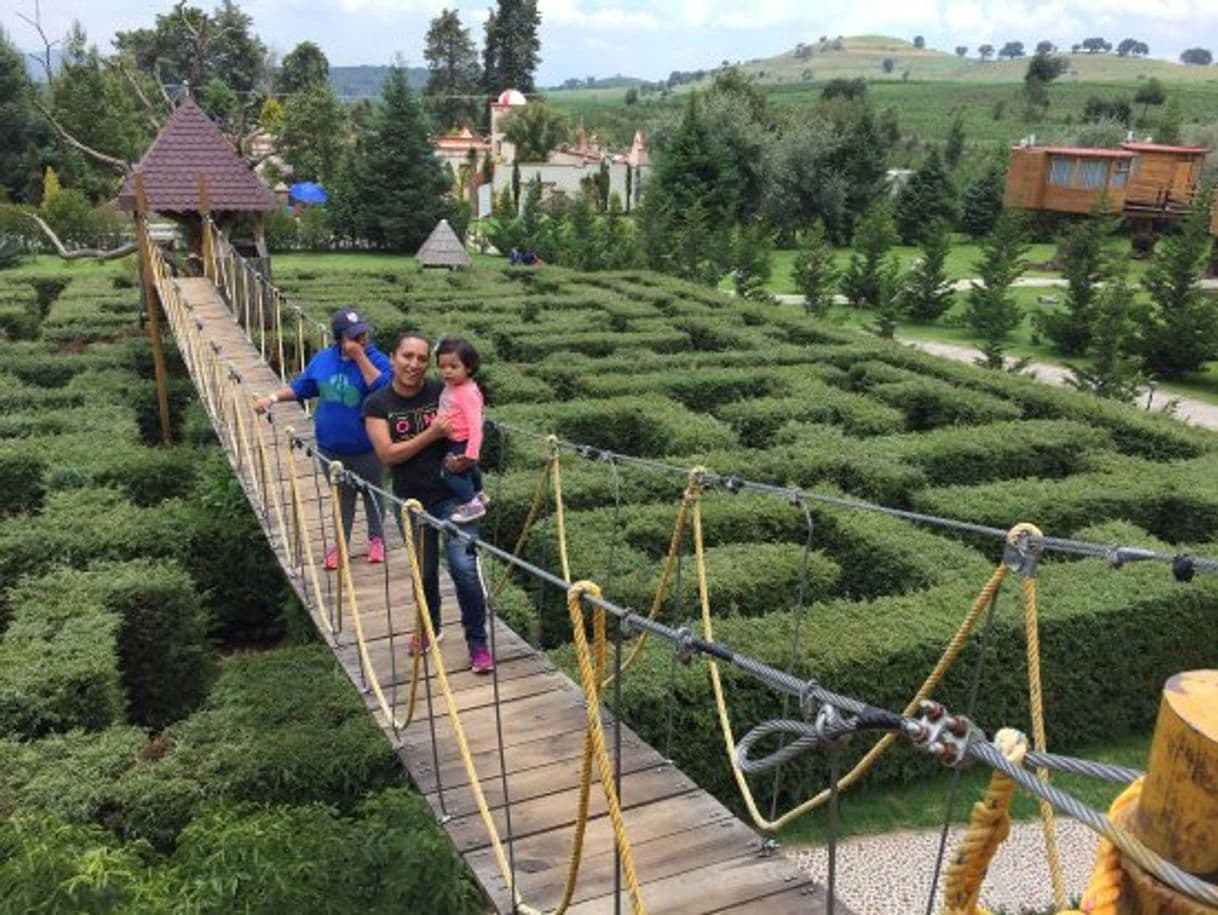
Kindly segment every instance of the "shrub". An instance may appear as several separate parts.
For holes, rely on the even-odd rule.
[[[369,715],[363,702],[324,646],[309,646],[227,657],[222,663],[219,676],[203,708],[171,728],[170,750],[158,758],[145,759],[127,772],[116,788],[126,832],[148,838],[161,847],[170,847],[202,798],[273,803],[324,802],[348,811],[363,793],[391,783],[399,777],[398,760]]]
[[[4,449],[0,453],[0,517],[21,513],[36,511],[41,507],[45,494],[42,478],[46,467],[45,461],[32,454]]]
[[[979,392],[965,390],[931,379],[922,379],[914,381],[902,381],[875,385],[871,390],[873,396],[905,412],[907,427],[911,430],[920,430],[955,424],[978,424],[1020,418],[1021,412],[1017,406]]]

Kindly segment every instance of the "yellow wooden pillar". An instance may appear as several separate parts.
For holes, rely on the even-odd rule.
[[[201,245],[201,255],[204,277],[216,281],[215,272],[213,266],[214,255],[211,231],[207,223],[210,217],[210,202],[206,176],[200,171],[197,175],[198,195],[198,206],[202,232]]]
[[[1140,798],[1123,823],[1149,848],[1184,870],[1210,882],[1218,882],[1218,669],[1176,673],[1165,685]],[[1126,859],[1123,864],[1132,892],[1122,910],[1143,915],[1214,915],[1218,910],[1192,901],[1157,882]]]

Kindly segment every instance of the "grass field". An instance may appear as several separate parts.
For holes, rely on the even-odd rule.
[[[1108,101],[1131,100],[1142,82],[1156,76],[1180,106],[1186,132],[1196,139],[1213,141],[1218,133],[1218,68],[1190,67],[1154,59],[1121,58],[1113,54],[1067,55],[1071,69],[1048,88],[1050,103],[1046,119],[1030,123],[1023,118],[1022,83],[1027,60],[981,62],[931,50],[920,51],[897,39],[865,36],[845,39],[845,51],[814,52],[808,60],[796,60],[791,53],[742,65],[742,71],[759,79],[776,108],[794,115],[818,102],[825,83],[832,78],[866,78],[876,110],[896,109],[905,141],[944,141],[957,112],[962,116],[969,143],[986,150],[1004,147],[1034,133],[1040,142],[1073,143],[1083,125],[1084,104],[1092,95]],[[672,120],[679,115],[686,92],[710,85],[709,79],[682,85],[667,99],[645,94],[637,105],[626,107],[624,89],[556,90],[547,94],[548,100],[615,143],[628,145],[635,127]],[[880,63],[889,56],[898,60],[893,74],[885,74]],[[1148,116],[1153,120],[1160,113],[1152,108]],[[1138,129],[1139,136],[1151,129],[1145,126]],[[1134,106],[1137,116],[1143,113],[1141,106]]]

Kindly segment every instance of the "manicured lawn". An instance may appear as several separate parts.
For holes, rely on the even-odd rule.
[[[898,786],[868,787],[865,780],[857,787],[841,794],[839,800],[840,822],[839,835],[862,835],[882,833],[900,829],[933,828],[942,825],[951,774],[946,771],[934,777]],[[1140,736],[1120,738],[1106,744],[1086,748],[1078,756],[1140,769],[1145,767],[1150,738]],[[1114,783],[1064,774],[1054,774],[1053,783],[1095,809],[1105,810],[1124,787]],[[953,822],[966,822],[973,803],[981,797],[990,778],[990,769],[979,765],[963,773],[953,809]],[[822,808],[789,825],[779,836],[785,844],[823,843],[828,835],[827,808]],[[1039,815],[1036,801],[1020,790],[1012,803],[1012,816],[1017,819],[1031,819]],[[908,748],[897,745],[889,753],[911,752]]]

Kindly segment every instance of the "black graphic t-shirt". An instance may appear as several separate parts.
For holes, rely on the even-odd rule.
[[[401,396],[391,384],[370,395],[364,402],[362,415],[387,420],[392,443],[398,443],[410,440],[430,426],[437,416],[443,384],[436,379],[427,379],[418,393],[409,397]],[[426,447],[412,458],[391,466],[394,494],[401,499],[418,499],[429,512],[451,495],[440,476],[447,443],[442,437]]]

